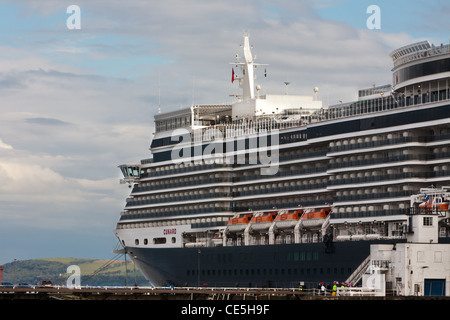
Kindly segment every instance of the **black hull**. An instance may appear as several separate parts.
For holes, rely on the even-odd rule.
[[[391,240],[387,241],[353,241],[333,243],[331,247],[321,243],[284,244],[276,245],[229,247],[156,249],[140,248],[127,248],[128,253],[151,284],[155,286],[163,286],[167,285],[180,286],[248,287],[298,287],[302,281],[305,287],[317,286],[319,282],[331,283],[335,281],[344,282],[369,255],[371,244],[388,243],[395,243]],[[394,242],[403,242],[401,239]]]

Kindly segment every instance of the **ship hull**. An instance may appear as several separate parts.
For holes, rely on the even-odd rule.
[[[301,283],[305,287],[314,287],[320,282],[331,283],[335,281],[344,282],[370,254],[370,245],[377,243],[393,243],[393,240],[379,241],[359,241],[337,242],[327,245],[323,243],[310,243],[248,246],[229,247],[183,248],[152,249],[146,248],[127,248],[128,252],[151,285],[158,286],[174,285],[179,286],[248,287],[298,287]]]

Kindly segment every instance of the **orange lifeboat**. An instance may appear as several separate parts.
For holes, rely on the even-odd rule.
[[[318,227],[322,225],[323,224],[330,213],[331,212],[331,208],[327,207],[328,208],[324,208],[317,210],[305,211],[301,218],[302,219],[302,223],[304,227]]]
[[[276,212],[269,212],[271,213],[266,213],[255,215],[251,220],[252,223],[257,223],[272,222],[274,221],[277,214]]]
[[[302,219],[308,219],[306,220],[317,219],[323,219],[327,217],[330,211],[330,209],[329,208],[325,208],[318,211],[316,211],[306,212],[302,217]]]
[[[279,213],[275,220],[276,221],[295,220],[299,220],[302,214],[303,214],[303,210],[296,210],[294,211],[290,211]]]
[[[235,216],[229,220],[227,226],[229,231],[234,232],[244,231],[248,224],[251,220],[253,215],[250,213],[242,213],[244,214],[239,214]]]
[[[251,220],[252,227],[251,228],[256,231],[268,229],[270,226],[274,221],[278,213],[276,212],[260,212],[255,214]]]
[[[229,220],[228,225],[245,224],[249,223],[251,219],[252,215],[253,214],[245,214],[245,215],[232,218]]]
[[[275,221],[277,228],[285,228],[294,227],[297,223],[301,217],[303,213],[303,210],[292,210],[290,211],[280,212],[275,219]]]
[[[423,209],[424,210],[433,212],[434,211],[447,211],[449,208],[449,203],[448,201],[444,201],[442,197],[435,197],[433,198],[429,198],[429,200],[420,204],[419,207]]]

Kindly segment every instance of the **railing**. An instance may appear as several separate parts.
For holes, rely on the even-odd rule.
[[[78,299],[78,295],[83,294],[83,299],[90,299],[90,296],[95,296],[95,299],[102,295],[112,299],[116,296],[133,294],[135,298],[140,295],[163,295],[164,299],[176,299],[176,296],[187,296],[192,298],[197,295],[208,295],[210,300],[227,300],[233,298],[233,300],[239,299],[239,296],[245,296],[248,298],[254,296],[260,299],[270,298],[276,296],[316,296],[320,295],[320,290],[315,288],[304,288],[303,286],[287,287],[238,287],[232,286],[228,287],[218,286],[211,286],[205,287],[201,286],[185,287],[176,287],[168,285],[163,287],[143,286],[79,286],[74,288],[70,288],[59,286],[44,288],[35,287],[29,288],[0,288],[0,295],[5,294],[10,294],[39,295],[36,299],[46,299],[48,294],[62,296],[75,295],[77,296],[65,299]],[[58,298],[54,295],[53,299]],[[168,294],[174,297],[167,296]]]
[[[390,267],[390,261],[388,260],[372,260],[371,262],[371,266],[372,268],[383,269],[389,269]]]
[[[343,288],[337,288],[336,295],[339,296],[384,296],[384,293],[378,291],[374,288],[353,287],[345,287]]]
[[[400,93],[391,94],[372,99],[355,101],[334,105],[316,110],[311,110],[310,115],[301,115],[294,119],[282,120],[283,115],[276,115],[269,118],[265,117],[258,118],[254,121],[248,120],[242,120],[239,122],[218,124],[198,129],[195,130],[191,137],[193,141],[202,137],[203,141],[208,141],[208,139],[218,139],[214,136],[219,130],[223,138],[232,138],[276,130],[306,126],[309,124],[357,116],[367,114],[376,113],[403,108],[407,108],[411,106],[424,105],[441,101],[446,101],[450,99],[450,92],[444,92],[426,94],[406,96]]]
[[[410,54],[400,57],[394,60],[394,67],[397,67],[403,64],[405,64],[409,62],[422,59],[428,57],[449,53],[450,51],[450,45],[448,44],[446,45],[442,45],[437,47],[435,46],[432,47],[427,50],[423,50]]]

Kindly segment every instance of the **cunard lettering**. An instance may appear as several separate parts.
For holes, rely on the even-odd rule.
[[[176,234],[176,229],[164,229],[163,234],[165,235]]]

